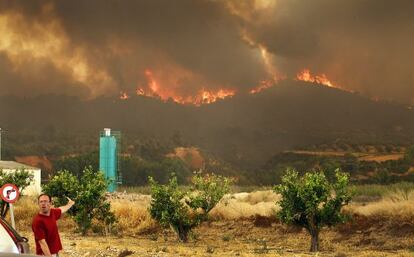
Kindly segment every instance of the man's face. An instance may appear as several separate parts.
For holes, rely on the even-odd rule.
[[[50,210],[51,204],[48,196],[46,195],[44,195],[40,197],[38,202],[41,214],[48,214]]]

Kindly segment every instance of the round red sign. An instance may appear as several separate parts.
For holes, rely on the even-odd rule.
[[[2,186],[0,190],[2,200],[9,203],[13,203],[17,201],[19,197],[19,190],[16,185],[12,184],[6,184]]]

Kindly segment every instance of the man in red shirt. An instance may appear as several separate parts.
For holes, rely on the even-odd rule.
[[[52,208],[51,201],[51,197],[46,194],[41,194],[38,198],[39,209],[39,213],[33,218],[32,227],[34,234],[36,245],[36,255],[54,256],[58,256],[58,252],[63,249],[61,243],[56,221],[61,217],[61,214],[66,212],[76,203],[67,197],[68,201],[66,205],[56,208]]]

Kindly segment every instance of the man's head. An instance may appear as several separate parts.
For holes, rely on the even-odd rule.
[[[42,214],[48,215],[50,213],[51,203],[51,197],[47,194],[40,194],[38,198],[38,202],[41,215]]]

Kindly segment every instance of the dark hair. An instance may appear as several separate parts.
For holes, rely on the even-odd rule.
[[[52,201],[51,196],[46,193],[43,193],[39,195],[38,198],[38,202],[40,198],[40,197],[44,196],[48,196],[50,203]]]

